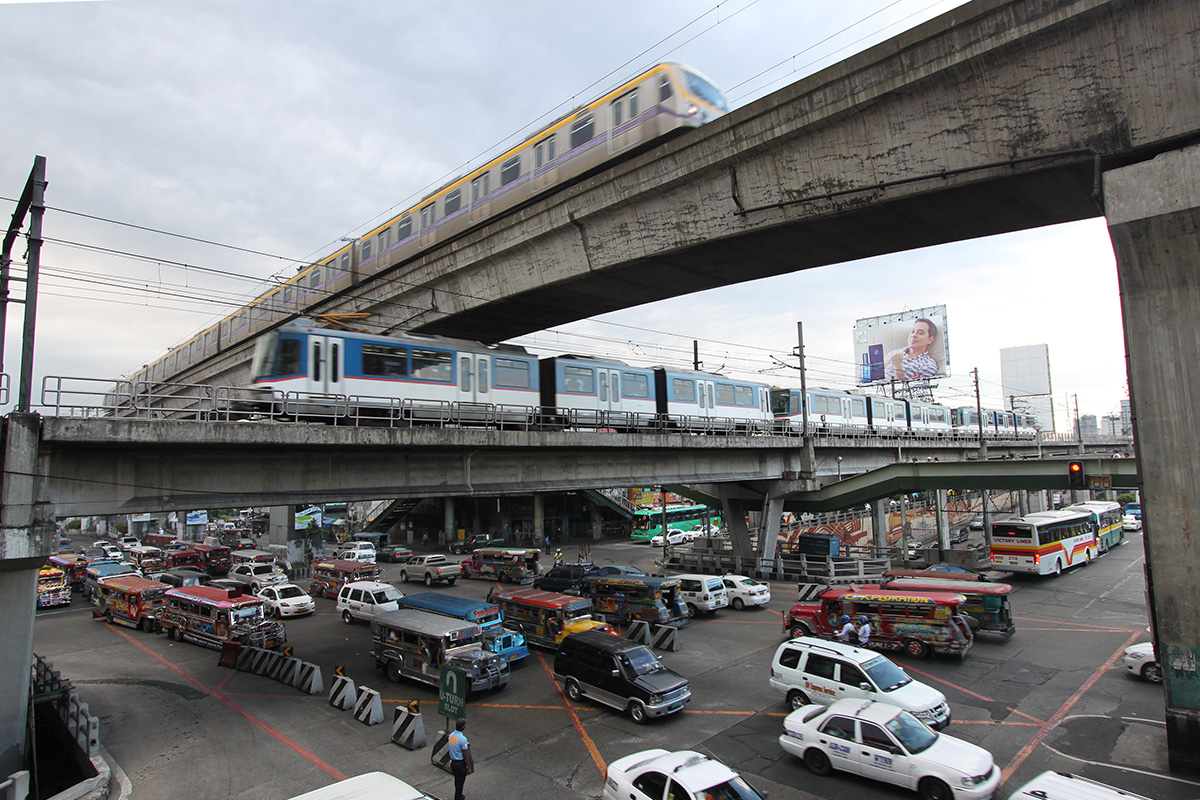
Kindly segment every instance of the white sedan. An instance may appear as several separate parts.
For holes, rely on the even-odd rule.
[[[280,618],[298,616],[315,613],[315,600],[300,587],[291,582],[263,587],[257,595],[263,600],[267,615]]]
[[[1123,657],[1123,665],[1127,671],[1152,683],[1161,683],[1163,679],[1161,667],[1155,655],[1153,642],[1145,642],[1133,645],[1125,649]]]
[[[671,545],[678,545],[692,540],[691,532],[673,529],[668,529],[667,534],[667,543]],[[663,546],[663,534],[659,533],[651,539],[651,546],[659,547]]]
[[[742,575],[727,574],[721,577],[732,608],[739,610],[747,606],[761,606],[771,601],[771,595],[769,585]]]
[[[785,751],[804,760],[807,767],[816,775],[827,775],[836,769],[917,791],[923,800],[990,800],[1002,778],[991,754],[978,746],[943,733],[937,733],[906,711],[886,703],[846,698],[828,706],[807,705],[787,715],[779,742]]]
[[[608,766],[602,795],[605,800],[662,800],[667,797],[677,800],[765,800],[762,796],[735,772],[721,762],[694,751],[669,752],[663,749],[650,749],[617,759]]]
[[[1141,518],[1127,513],[1123,518],[1123,528],[1127,531],[1140,531],[1142,528],[1142,522]]]

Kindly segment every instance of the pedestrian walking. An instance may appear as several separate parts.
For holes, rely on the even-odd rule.
[[[469,741],[463,732],[466,725],[465,717],[456,720],[455,730],[448,738],[449,754],[451,762],[451,771],[454,776],[455,793],[454,800],[464,800],[463,788],[466,776],[474,771],[472,757],[469,750]]]

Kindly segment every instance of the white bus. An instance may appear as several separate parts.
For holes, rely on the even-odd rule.
[[[1065,569],[1090,562],[1100,552],[1093,515],[1089,510],[1063,510],[1032,513],[1020,518],[992,523],[992,537],[991,558],[995,567],[1014,572],[1059,575]]]

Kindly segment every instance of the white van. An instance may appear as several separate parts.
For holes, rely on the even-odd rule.
[[[371,620],[386,612],[399,610],[398,602],[405,594],[390,584],[374,581],[357,581],[347,583],[340,589],[336,602],[336,609],[346,624],[352,624],[356,619]]]
[[[356,542],[347,546],[343,545],[334,551],[335,557],[340,559],[368,563],[376,563],[377,554],[375,548],[372,544],[363,542]]]
[[[873,651],[846,644],[809,637],[800,637],[783,643],[778,647],[772,662],[769,683],[772,688],[784,694],[790,707],[794,710],[811,703],[827,705],[844,698],[863,699],[885,702],[905,709],[932,728],[941,729],[949,725],[952,716],[944,694],[929,686],[914,680],[887,658]]]
[[[687,606],[689,615],[694,617],[701,613],[711,613],[721,608],[728,606],[728,596],[722,579],[717,576],[694,574],[682,574],[671,577],[679,580],[681,585],[679,597]]]
[[[1009,800],[1150,800],[1143,796],[1115,788],[1077,775],[1048,771],[1042,773],[1009,795]]]

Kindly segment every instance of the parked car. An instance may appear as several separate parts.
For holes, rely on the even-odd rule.
[[[912,679],[899,667],[884,656],[867,649],[810,637],[802,637],[780,644],[771,663],[769,686],[784,695],[792,710],[811,704],[828,704],[846,698],[883,701],[905,709],[933,729],[943,729],[951,723],[951,712],[945,695],[937,689]]]
[[[336,609],[341,615],[343,622],[349,625],[357,619],[372,620],[387,612],[399,610],[398,602],[405,594],[390,584],[374,581],[357,581],[345,584],[339,592],[336,603]]]
[[[492,547],[503,547],[506,543],[503,538],[483,535],[475,535],[466,538],[464,541],[451,543],[449,549],[451,553],[458,555],[472,552],[476,549]]]
[[[609,763],[602,795],[605,800],[662,800],[666,787],[671,786],[671,793],[664,795],[674,800],[763,800],[763,796],[726,765],[706,755],[693,751],[670,752],[664,749],[653,749],[630,754]]]
[[[778,741],[786,752],[803,760],[812,773],[824,776],[836,769],[917,791],[924,800],[990,800],[1000,783],[1001,775],[992,755],[981,747],[929,728],[907,711],[888,703],[846,698],[827,706],[808,705],[789,713]]]
[[[1123,664],[1127,671],[1152,683],[1161,683],[1163,679],[1161,666],[1155,654],[1153,641],[1135,644],[1125,649],[1123,659]]]
[[[383,545],[377,552],[377,561],[393,563],[405,563],[414,555],[413,551],[405,546],[401,545]]]
[[[583,577],[596,573],[597,568],[590,564],[570,564],[551,567],[547,572],[534,578],[532,584],[533,588],[544,591],[577,594]]]
[[[259,597],[263,600],[266,614],[278,618],[298,616],[315,613],[315,600],[300,587],[292,583],[284,583],[265,587],[258,592]]]
[[[770,602],[771,598],[770,585],[742,575],[727,574],[721,577],[731,605],[734,609],[739,610],[747,606],[760,606]]]

